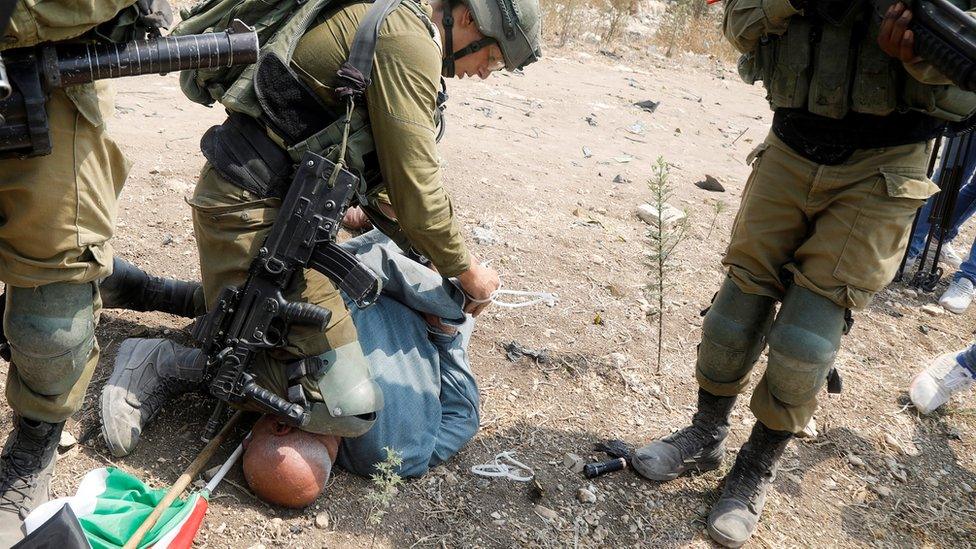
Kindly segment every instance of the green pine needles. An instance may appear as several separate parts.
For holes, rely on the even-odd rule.
[[[650,301],[656,302],[656,309],[647,316],[656,315],[657,333],[657,373],[661,372],[664,335],[664,309],[665,297],[670,287],[668,280],[673,262],[674,251],[684,239],[688,229],[688,219],[687,215],[678,219],[668,219],[667,210],[674,209],[667,203],[673,195],[673,189],[669,183],[670,169],[663,157],[659,157],[653,168],[652,178],[647,182],[651,193],[651,205],[656,209],[656,221],[648,231],[649,249],[647,256],[650,269],[650,279],[647,286]]]

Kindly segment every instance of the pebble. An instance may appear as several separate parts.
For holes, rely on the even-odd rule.
[[[265,545],[263,544],[257,543],[247,548],[250,549],[266,549]]]
[[[973,493],[974,490],[972,486],[965,482],[964,482],[960,484],[960,487],[964,493],[969,494]]]
[[[677,222],[687,217],[684,211],[664,202],[660,216],[657,210],[653,205],[644,203],[638,206],[635,214],[643,221],[652,226],[657,227],[660,218],[666,226]]]
[[[330,515],[326,512],[322,512],[317,514],[315,518],[315,526],[320,529],[328,529],[330,525]]]
[[[218,526],[213,529],[213,532],[218,535],[223,533],[226,529],[227,528],[227,524],[225,522],[221,522]]]
[[[945,310],[940,306],[936,304],[927,304],[921,307],[922,311],[930,315],[934,316],[938,316],[944,314]]]
[[[495,511],[497,512],[492,512],[490,515],[493,519],[498,520],[499,520],[503,517],[502,516],[499,512]]]
[[[885,433],[883,437],[885,443],[893,450],[901,454],[905,454],[905,451],[901,444],[894,436],[889,433]]]
[[[865,463],[863,459],[858,456],[852,454],[848,456],[848,460],[851,465],[857,467],[864,467]]]
[[[476,243],[483,245],[490,245],[498,242],[498,238],[492,230],[488,228],[477,226],[472,229],[472,236]]]
[[[604,264],[607,261],[603,257],[597,254],[595,254],[590,257],[591,262],[595,264],[600,265]]]
[[[596,503],[597,499],[596,495],[588,489],[582,488],[577,491],[577,499],[582,503],[587,504],[591,504]]]
[[[578,455],[573,453],[566,453],[563,460],[563,466],[565,467],[574,473],[582,473],[586,462]]]
[[[444,480],[446,484],[451,485],[455,485],[459,482],[459,478],[455,473],[448,471],[444,476]]]
[[[58,445],[60,450],[64,451],[69,449],[77,445],[78,441],[71,433],[66,431],[62,431],[60,437]]]
[[[557,512],[549,508],[540,505],[536,505],[534,509],[536,513],[542,518],[549,521],[556,521],[559,516]]]
[[[706,174],[705,179],[701,181],[695,182],[696,186],[704,190],[715,192],[725,192],[724,186],[713,176]]]
[[[886,498],[892,496],[892,490],[884,486],[872,486],[871,489],[881,497]]]
[[[926,477],[924,481],[928,486],[933,487],[933,488],[938,487],[939,483],[937,479],[933,477]]]

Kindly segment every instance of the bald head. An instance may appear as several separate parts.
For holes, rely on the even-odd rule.
[[[245,447],[243,459],[243,468],[246,481],[255,494],[268,503],[293,508],[302,508],[314,502],[323,491],[330,475],[340,439],[338,437],[312,434],[277,422],[273,417],[265,415],[254,425],[251,436]]]

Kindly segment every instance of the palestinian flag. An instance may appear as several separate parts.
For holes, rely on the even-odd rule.
[[[95,549],[116,549],[121,548],[163,498],[167,489],[150,489],[139,479],[117,468],[104,468],[91,471],[82,480],[75,496],[50,501],[36,508],[23,522],[28,535],[57,514],[65,505],[69,505],[77,518],[91,547]],[[187,499],[178,500],[170,506],[140,544],[139,548],[172,549],[190,548],[206,512],[208,491],[204,490],[190,495]]]

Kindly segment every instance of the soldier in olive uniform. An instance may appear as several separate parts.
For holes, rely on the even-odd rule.
[[[846,329],[845,311],[862,308],[892,279],[904,249],[915,210],[938,188],[925,176],[932,141],[948,121],[961,121],[976,111],[976,95],[959,90],[913,54],[913,32],[905,30],[912,15],[899,3],[883,14],[875,14],[870,2],[833,2],[829,0],[725,0],[725,36],[744,54],[739,69],[747,83],[763,80],[774,115],[771,133],[746,159],[752,166],[723,264],[729,271],[704,320],[696,367],[698,407],[690,426],[639,449],[634,460],[634,469],[647,478],[665,482],[689,471],[717,469],[723,460],[733,404],[749,383],[751,370],[768,342],[768,368],[752,394],[751,409],[758,420],[725,479],[723,492],[708,517],[707,530],[715,541],[734,548],[746,542],[755,530],[776,465],[792,437],[810,422]],[[967,10],[976,2],[958,0],[953,3]]]
[[[21,520],[31,509],[47,500],[59,436],[66,419],[79,409],[100,353],[94,331],[101,305],[96,281],[112,272],[112,251],[109,243],[115,223],[117,198],[130,166],[117,145],[106,135],[105,122],[113,113],[113,96],[107,83],[76,85],[52,91],[46,102],[52,147],[51,154],[24,159],[10,158],[0,160],[0,278],[6,285],[5,333],[9,343],[10,361],[6,384],[6,400],[15,412],[14,426],[0,457],[0,547],[8,547],[21,538]],[[110,20],[137,0],[17,2],[0,48],[5,52],[42,43],[84,38],[95,26]]]
[[[455,277],[471,299],[465,311],[476,315],[485,307],[499,283],[495,271],[481,265],[467,249],[444,185],[435,140],[441,77],[486,76],[499,69],[517,70],[541,56],[538,0],[402,0],[379,27],[371,82],[357,111],[367,126],[354,121],[349,143],[351,165],[361,171],[365,180],[382,180],[359,198],[372,223],[403,248],[427,257],[442,277]],[[208,305],[212,305],[223,287],[242,283],[282,203],[262,174],[273,173],[283,146],[295,146],[279,125],[268,123],[275,115],[229,92],[221,100],[231,113],[227,122],[210,130],[201,145],[207,161],[190,202],[201,263],[202,282]],[[371,428],[384,397],[374,381],[351,317],[335,285],[320,273],[308,270],[288,296],[331,310],[331,321],[324,331],[304,326],[291,326],[286,347],[258,356],[254,373],[258,383],[284,396],[294,392],[296,382],[286,378],[287,364],[306,356],[320,356],[327,366],[324,372],[300,378],[301,391],[310,403],[309,432],[339,436],[359,436]],[[289,73],[282,76],[288,92],[298,87],[308,90],[326,111],[341,111],[343,105],[336,99],[337,71],[349,56],[354,36],[372,3],[357,2],[325,10],[300,38],[291,52],[282,47]],[[179,377],[177,357],[164,361],[132,357],[132,364],[148,364],[153,372],[134,377],[131,385],[117,387],[102,403],[111,408],[102,432],[114,455],[131,453],[149,416],[138,409],[164,386],[165,380]],[[272,96],[279,92],[272,81],[262,93]],[[239,175],[256,164],[266,168]],[[292,162],[283,157],[279,165],[290,167]]]

